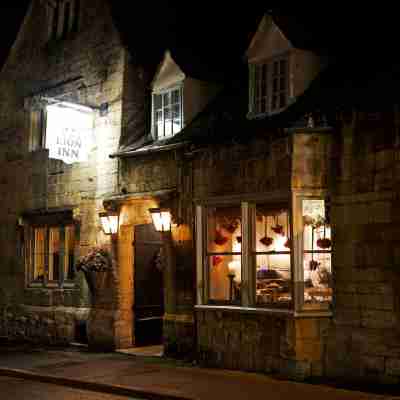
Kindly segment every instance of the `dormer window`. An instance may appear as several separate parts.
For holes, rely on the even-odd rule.
[[[54,40],[57,39],[64,39],[68,37],[71,33],[76,33],[79,27],[80,9],[80,0],[58,0],[48,3],[50,20],[51,21],[49,38]]]
[[[250,72],[250,114],[255,115],[269,114],[281,111],[288,105],[289,90],[288,77],[288,57],[280,57],[264,63],[254,64],[249,64]]]
[[[182,110],[182,87],[176,87],[171,89],[163,91],[159,93],[153,93],[153,133],[155,140],[161,140],[173,136],[181,130],[183,125]]]

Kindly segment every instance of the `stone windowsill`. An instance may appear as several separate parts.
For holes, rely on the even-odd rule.
[[[53,284],[49,283],[45,285],[32,283],[28,285],[25,289],[28,290],[47,290],[51,291],[56,290],[76,290],[78,289],[75,283],[64,283],[62,287],[57,284]]]
[[[196,311],[224,311],[241,313],[252,314],[263,314],[278,315],[292,317],[296,318],[309,317],[332,317],[332,312],[328,310],[309,310],[297,311],[286,309],[277,309],[253,307],[245,307],[222,305],[224,306],[216,305],[196,305],[195,308]]]

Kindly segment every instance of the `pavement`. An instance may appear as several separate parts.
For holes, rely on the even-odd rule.
[[[331,386],[287,381],[261,374],[203,368],[186,363],[165,358],[115,353],[92,353],[83,348],[69,348],[61,349],[5,345],[0,347],[0,376],[20,380],[58,385],[80,390],[112,394],[118,396],[151,400],[221,400],[225,398],[230,400],[259,399],[267,396],[269,400],[293,400],[321,398],[325,400],[387,399],[400,397],[343,389]]]

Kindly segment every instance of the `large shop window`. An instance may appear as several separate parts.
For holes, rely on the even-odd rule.
[[[53,226],[46,225],[42,226],[31,226],[28,228],[29,234],[26,251],[26,258],[28,270],[29,284],[33,285],[48,285],[57,287],[62,286],[66,282],[72,283],[75,277],[74,263],[75,257],[75,241],[76,229],[75,225],[71,225]]]
[[[294,220],[300,221],[299,229],[293,230],[290,202],[274,204],[266,202],[243,202],[239,204],[201,206],[197,207],[197,257],[198,293],[198,304],[243,306],[247,307],[289,309],[311,308],[326,309],[332,298],[331,265],[331,231],[325,209],[325,202],[321,199],[302,199],[302,217]],[[293,231],[298,232],[297,237],[293,237]],[[296,305],[293,299],[300,299]],[[301,257],[294,257],[297,252]]]

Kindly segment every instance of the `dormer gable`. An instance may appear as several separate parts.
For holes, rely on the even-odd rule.
[[[181,69],[176,63],[172,57],[170,51],[167,50],[165,53],[164,58],[160,64],[152,81],[151,85],[153,92],[159,92],[165,90],[182,82],[185,78],[185,74]]]
[[[282,112],[291,104],[296,101],[296,98],[304,92],[320,70],[320,58],[311,52],[296,48],[292,44],[279,28],[270,16],[264,15],[256,31],[246,52],[246,56],[249,68],[249,118],[257,118]]]
[[[170,51],[166,51],[164,57],[157,70],[151,84],[152,94],[152,135],[153,139],[158,140],[166,139],[176,134],[194,118],[204,108],[220,89],[220,85],[190,77],[175,61]]]
[[[293,49],[291,42],[284,35],[277,25],[273,22],[272,18],[268,16],[264,16],[259,25],[258,29],[252,39],[246,52],[246,56],[249,63],[253,63],[262,62],[266,60],[272,59],[284,53],[286,53]]]

